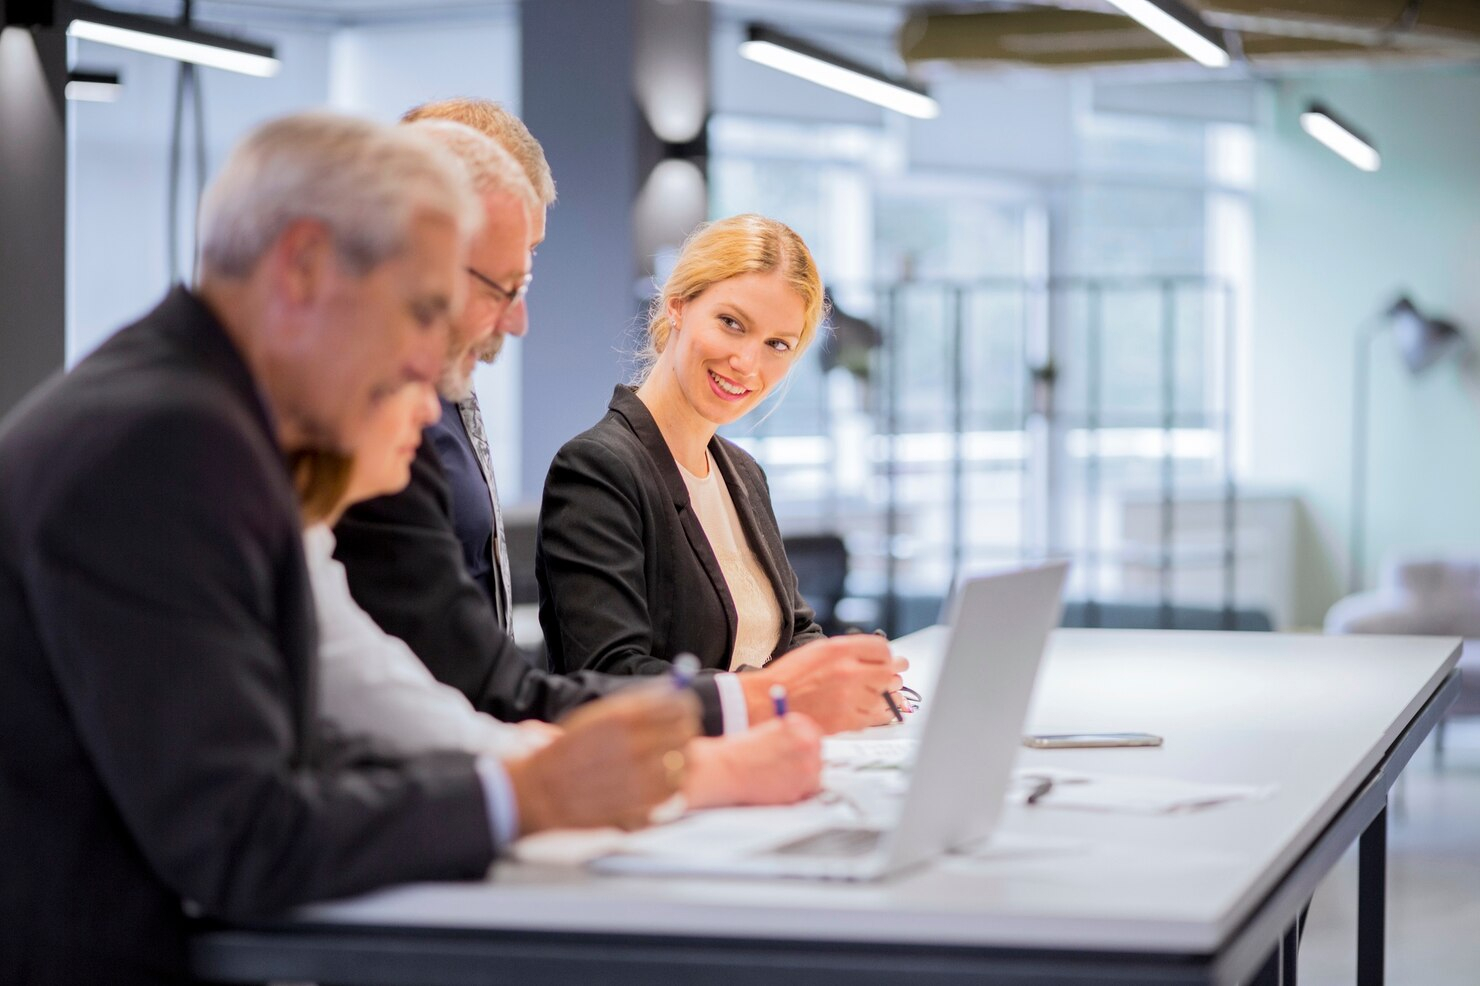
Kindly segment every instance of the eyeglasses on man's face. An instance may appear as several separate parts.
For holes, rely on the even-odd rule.
[[[525,297],[533,277],[532,271],[523,275],[519,282],[512,290],[504,287],[469,265],[466,269],[467,273],[502,300],[506,307],[512,307]]]

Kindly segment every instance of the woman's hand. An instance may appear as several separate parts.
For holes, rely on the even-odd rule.
[[[504,761],[517,806],[521,836],[553,828],[581,828],[613,826],[631,830],[647,825],[652,809],[680,790],[686,779],[687,758],[683,750],[699,730],[699,708],[693,693],[666,687],[635,687],[581,706],[561,721],[562,735],[525,757]]]
[[[720,738],[699,738],[690,742],[686,752],[691,767],[683,791],[690,808],[744,805],[788,804],[812,796],[820,790],[821,754],[821,730],[807,715],[791,712],[783,718],[771,720],[744,733]]]
[[[788,707],[810,716],[825,734],[848,731],[896,721],[884,697],[885,692],[896,692],[903,684],[900,674],[909,667],[907,660],[893,657],[885,638],[855,633],[811,642],[772,661],[762,671],[739,675],[752,724],[764,721],[772,715],[768,689],[778,683],[786,688]]]

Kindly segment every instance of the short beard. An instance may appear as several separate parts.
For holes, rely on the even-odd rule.
[[[471,373],[465,376],[458,373],[458,365],[462,360],[458,360],[451,363],[439,381],[437,389],[440,396],[449,402],[456,403],[468,400],[472,396],[473,388]]]
[[[504,338],[502,334],[496,332],[481,346],[476,351],[476,361],[483,364],[491,364],[495,362],[503,346]]]

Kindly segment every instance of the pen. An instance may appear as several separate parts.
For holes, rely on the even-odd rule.
[[[903,720],[903,716],[900,709],[893,696],[890,692],[886,690],[883,695],[896,721],[902,724]]]
[[[1030,791],[1025,800],[1026,805],[1035,805],[1053,789],[1053,780],[1049,777],[1042,777],[1037,779],[1033,787]]]
[[[675,690],[683,690],[690,686],[699,671],[700,665],[699,661],[695,655],[686,652],[678,655],[673,662],[671,676]]]
[[[904,720],[902,712],[892,694],[887,690],[882,693],[889,708],[897,723],[903,723]],[[887,639],[887,634],[881,629],[874,629],[873,634]],[[862,632],[856,628],[850,628],[849,634]]]
[[[784,685],[777,684],[770,687],[769,693],[772,700],[775,713],[778,718],[786,717],[787,711],[787,691]]]

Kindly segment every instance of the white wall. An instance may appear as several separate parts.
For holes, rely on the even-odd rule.
[[[121,101],[111,104],[72,103],[68,257],[69,262],[67,357],[70,366],[124,324],[149,310],[169,288],[166,224],[169,142],[177,62],[85,42],[76,42],[75,64],[119,70],[125,83]],[[519,38],[515,12],[502,8],[473,19],[463,17],[431,23],[396,23],[336,30],[311,24],[274,27],[255,24],[227,28],[274,45],[284,65],[277,76],[263,80],[211,69],[201,70],[207,110],[208,168],[214,172],[236,141],[258,122],[295,110],[326,106],[389,122],[418,102],[455,95],[477,95],[497,100],[517,111],[519,103]],[[476,381],[490,430],[495,466],[505,489],[519,489],[519,344],[507,345],[498,365],[480,368]],[[189,205],[181,207],[181,253],[187,265],[194,249]],[[195,184],[188,112],[183,201],[188,203]],[[533,331],[540,331],[538,281],[530,298]]]
[[[408,108],[422,102],[458,95],[492,98],[517,110],[520,74],[518,21],[511,10],[496,10],[475,19],[453,19],[431,23],[398,23],[350,28],[335,32],[332,43],[330,101],[338,108],[392,123]]]
[[[519,112],[520,46],[517,19],[511,10],[498,10],[474,19],[451,19],[431,24],[391,24],[359,27],[337,31],[331,44],[329,98],[334,108],[393,123],[405,110],[421,102],[460,95],[493,99]],[[493,465],[504,497],[511,501],[520,487],[520,340],[510,340],[494,366],[481,366],[474,377],[488,429]],[[546,331],[539,318],[541,282],[536,278],[529,299],[531,332]]]
[[[1451,316],[1480,341],[1480,73],[1470,71],[1385,69],[1364,74],[1333,74],[1284,82],[1271,96],[1270,116],[1258,137],[1254,308],[1249,357],[1251,410],[1250,481],[1293,487],[1304,495],[1312,513],[1312,530],[1302,549],[1297,620],[1314,626],[1345,587],[1354,338],[1364,321],[1406,290],[1424,310]],[[1480,408],[1473,385],[1455,363],[1441,365],[1419,380],[1406,377],[1386,339],[1374,346],[1367,554],[1370,572],[1390,552],[1480,553]],[[1310,99],[1319,99],[1369,133],[1384,155],[1382,170],[1372,175],[1356,171],[1299,130],[1297,115]]]
[[[125,87],[119,102],[108,104],[71,102],[70,177],[68,236],[67,361],[70,366],[118,328],[150,309],[169,288],[166,223],[169,146],[177,65],[174,61],[87,42],[76,42],[75,65],[119,70]],[[274,30],[253,27],[240,32],[275,45],[284,65],[278,75],[266,80],[209,68],[199,71],[205,100],[209,169],[217,169],[232,145],[254,125],[285,112],[323,105],[328,97],[328,34],[314,29]],[[189,116],[187,110],[187,150],[181,186],[194,189]],[[194,246],[188,224],[182,224],[182,255],[187,266]],[[182,219],[189,219],[192,210],[183,207]]]
[[[1087,88],[1068,75],[1044,73],[1014,73],[997,75],[962,76],[941,81],[930,89],[943,110],[935,121],[909,121],[910,159],[912,167],[1019,176],[1043,182],[1068,179],[1079,164],[1075,108]]]

